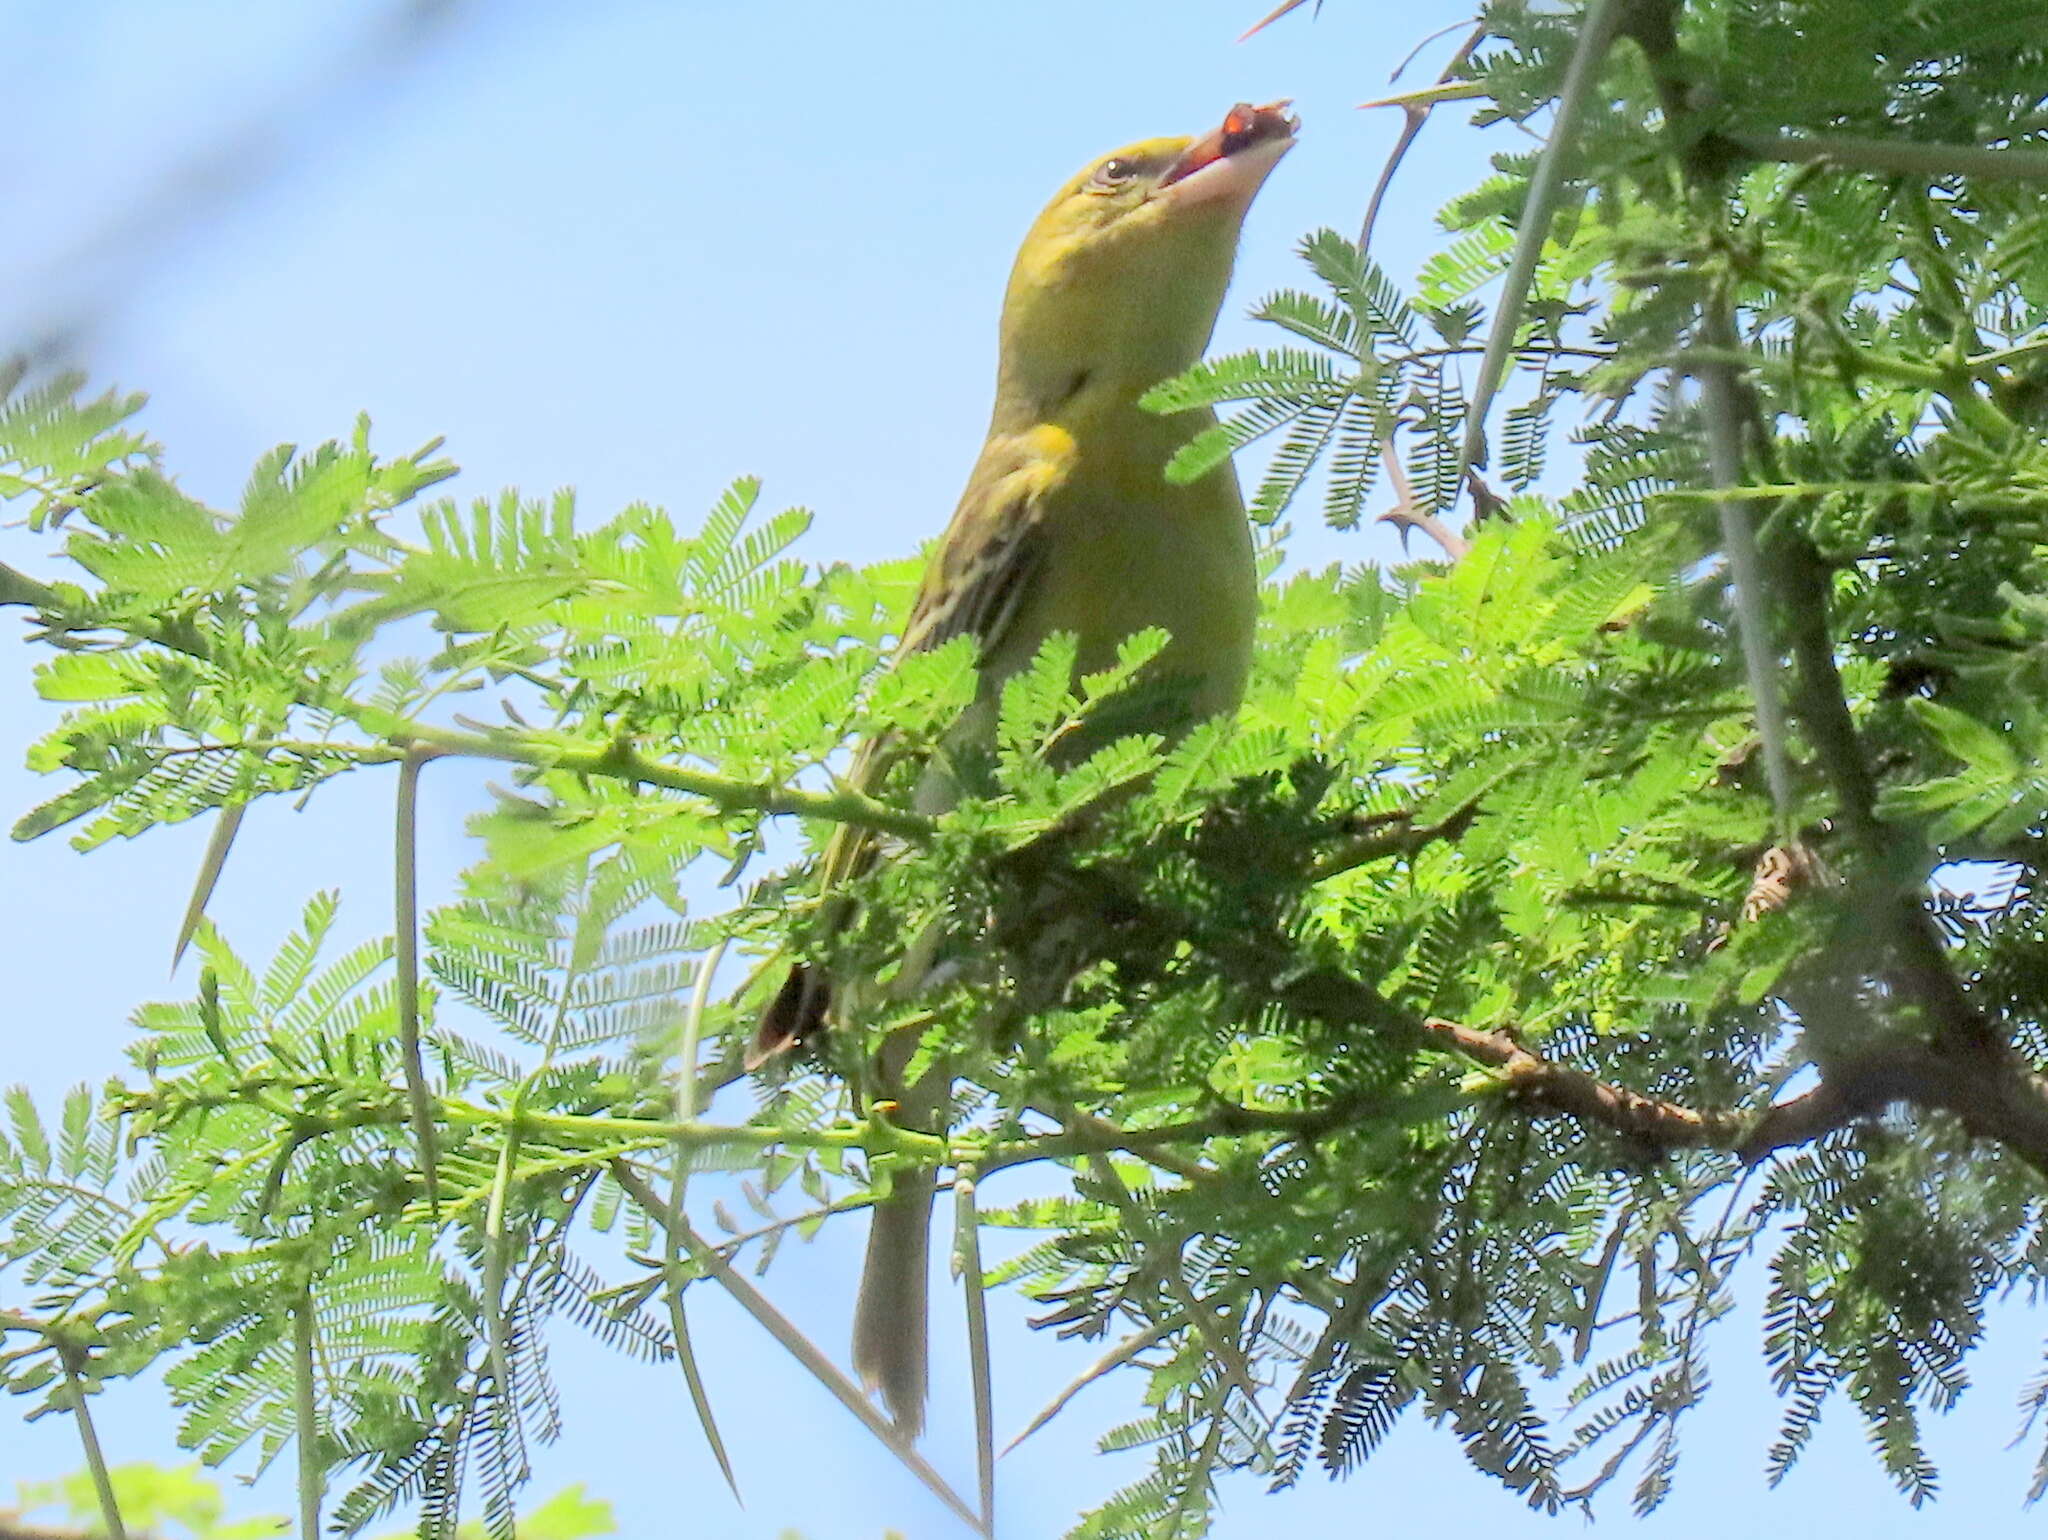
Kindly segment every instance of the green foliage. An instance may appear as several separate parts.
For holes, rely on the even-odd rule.
[[[290,1532],[287,1520],[273,1516],[230,1521],[225,1518],[226,1503],[218,1482],[205,1478],[197,1464],[175,1467],[136,1463],[113,1467],[108,1474],[122,1520],[131,1533],[162,1537],[166,1540],[258,1540]],[[70,1520],[88,1525],[88,1533],[103,1534],[99,1501],[91,1473],[82,1471],[57,1480],[21,1483],[19,1511],[27,1514],[46,1508],[60,1508]]]
[[[1274,444],[1252,513],[1272,525],[1313,489],[1340,530],[1386,494],[1405,528],[1450,531],[1484,335],[1500,313],[1518,318],[1484,472],[1519,493],[1412,565],[1280,571],[1266,589],[1255,678],[1236,720],[1159,733],[1158,635],[1132,638],[1114,670],[1077,682],[1066,638],[1005,684],[983,762],[944,739],[974,688],[969,644],[883,669],[916,565],[813,569],[792,552],[806,516],[765,513],[745,480],[694,524],[644,506],[593,522],[566,497],[420,505],[445,463],[374,457],[367,439],[266,458],[232,514],[180,493],[112,398],[82,403],[63,381],[0,411],[0,461],[70,581],[41,585],[0,568],[0,600],[36,609],[42,692],[66,713],[30,755],[58,789],[16,829],[94,844],[406,760],[468,755],[510,767],[458,896],[424,921],[420,958],[383,940],[330,960],[331,897],[260,970],[202,926],[197,997],[141,1008],[130,1073],[47,1116],[16,1095],[0,1143],[0,1257],[36,1294],[0,1383],[52,1412],[154,1365],[182,1408],[184,1441],[216,1461],[311,1449],[347,1533],[417,1501],[424,1536],[457,1535],[467,1479],[492,1535],[508,1532],[529,1449],[560,1423],[546,1352],[556,1316],[691,1375],[679,1296],[710,1280],[743,1298],[786,1240],[864,1209],[903,1167],[1043,1168],[1047,1190],[981,1221],[1044,1236],[979,1282],[1023,1289],[1142,1388],[1143,1411],[1103,1442],[1152,1464],[1079,1522],[1082,1537],[1199,1535],[1224,1474],[1350,1473],[1416,1414],[1537,1509],[1576,1507],[1624,1476],[1645,1512],[1672,1490],[1683,1415],[1707,1394],[1706,1344],[1745,1265],[1767,1276],[1763,1351],[1788,1409],[1766,1469],[1782,1476],[1839,1392],[1908,1499],[1935,1490],[1919,1429],[1960,1395],[1992,1293],[2042,1285],[2048,837],[2048,249],[2034,163],[2048,60],[2021,0],[1955,8],[1705,0],[1631,6],[1586,101],[1526,292],[1501,294],[1536,161],[1520,144],[1445,212],[1446,241],[1409,292],[1335,233],[1302,243],[1314,286],[1264,301],[1275,345],[1200,365],[1146,398],[1156,410],[1228,409],[1172,466],[1193,477],[1258,439]],[[1482,119],[1550,124],[1585,10],[1494,1],[1469,68]],[[1773,807],[1732,627],[1716,499],[1751,512],[1771,578],[1760,618],[1794,708],[1787,805]],[[779,1065],[756,1100],[725,1096],[782,948],[827,968],[855,1004],[811,1059]],[[863,1077],[887,1030],[959,1077],[942,1139],[871,1116]],[[892,841],[821,917],[808,862],[770,862],[774,821],[792,816],[817,850],[847,823]],[[847,740],[885,735],[900,753],[874,799],[837,784]],[[928,818],[914,793],[929,752],[948,753],[959,804]],[[416,1091],[436,1131],[431,1188],[406,1125]],[[892,986],[909,939],[937,963],[922,994]],[[1690,373],[1736,369],[1734,403],[1709,409]],[[403,1041],[416,985],[426,1074],[408,1077]],[[1784,134],[1838,135],[1815,163]]]
[[[27,500],[31,525],[39,529],[71,507],[76,498],[94,489],[101,481],[146,461],[150,447],[146,439],[125,424],[141,406],[141,396],[111,391],[89,402],[76,399],[84,377],[69,373],[20,391],[26,368],[18,363],[0,367],[0,474],[0,501]]]
[[[108,1473],[118,1509],[128,1533],[158,1540],[258,1540],[290,1533],[290,1522],[278,1515],[229,1521],[220,1483],[203,1475],[198,1464],[176,1467],[137,1463],[112,1467]],[[531,1540],[590,1540],[617,1533],[609,1503],[589,1497],[580,1484],[561,1491],[519,1517],[519,1530]],[[57,1509],[92,1533],[100,1533],[101,1509],[91,1473],[82,1471],[56,1480],[21,1484],[18,1513],[26,1516],[47,1508]],[[484,1526],[468,1522],[457,1529],[454,1540],[484,1540]]]

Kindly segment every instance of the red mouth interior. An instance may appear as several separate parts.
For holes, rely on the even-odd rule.
[[[1219,129],[1191,145],[1162,181],[1162,186],[1178,181],[1251,146],[1268,140],[1290,138],[1295,130],[1295,121],[1287,111],[1289,103],[1282,101],[1259,106],[1240,103],[1231,108]]]

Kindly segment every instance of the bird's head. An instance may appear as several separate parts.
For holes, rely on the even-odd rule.
[[[1038,421],[1061,419],[1123,401],[1192,363],[1205,347],[1227,286],[1243,216],[1267,176],[1292,145],[1298,126],[1286,103],[1233,107],[1218,129],[1200,137],[1143,140],[1095,160],[1069,180],[1036,219],[1016,259],[1003,308],[1000,418],[1008,401]]]

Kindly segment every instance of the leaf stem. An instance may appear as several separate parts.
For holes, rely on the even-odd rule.
[[[822,1149],[893,1149],[924,1162],[946,1164],[955,1159],[947,1139],[899,1128],[878,1119],[843,1129],[788,1129],[745,1124],[729,1125],[527,1111],[520,1118],[527,1134],[551,1133],[567,1137],[618,1139],[643,1148],[671,1141],[694,1146],[740,1145],[766,1148],[777,1145]],[[469,1126],[501,1127],[508,1121],[506,1112],[442,1097],[438,1104],[442,1118]]]
[[[980,1518],[835,1364],[793,1323],[689,1225],[672,1221],[667,1201],[624,1160],[613,1162],[612,1171],[621,1186],[654,1222],[670,1228],[702,1271],[720,1283],[741,1307],[752,1317],[940,1500],[978,1534],[990,1535]]]

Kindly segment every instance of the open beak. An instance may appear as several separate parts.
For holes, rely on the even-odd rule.
[[[1158,181],[1157,190],[1182,201],[1203,202],[1224,198],[1248,201],[1283,155],[1293,146],[1299,124],[1285,100],[1254,107],[1240,102],[1230,110],[1220,127],[1192,143]]]

